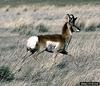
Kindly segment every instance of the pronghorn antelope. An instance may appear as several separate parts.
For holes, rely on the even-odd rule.
[[[68,47],[69,44],[72,37],[72,33],[76,31],[76,32],[81,30],[75,25],[75,20],[76,22],[77,17],[74,17],[74,15],[70,14],[71,15],[67,14],[68,19],[67,23],[66,21],[62,29],[62,34],[58,34],[48,35],[39,35],[30,37],[27,41],[27,51],[30,51],[33,55],[35,53],[39,54],[45,51],[47,51],[57,53],[57,52],[60,53],[58,52],[64,53],[65,52],[65,48]]]
[[[57,55],[58,53],[67,54],[66,50],[70,42],[72,37],[72,33],[75,32],[80,31],[80,30],[75,24],[75,20],[76,22],[77,17],[74,17],[74,15],[70,14],[71,15],[67,14],[66,20],[69,20],[67,21],[66,21],[62,29],[62,34],[45,35],[43,35],[31,36],[27,41],[27,52],[28,52],[32,53],[28,56],[35,55],[34,58],[41,53],[45,51],[52,52],[53,54],[54,52],[53,57],[57,57]],[[25,61],[26,58],[25,57],[23,61]]]

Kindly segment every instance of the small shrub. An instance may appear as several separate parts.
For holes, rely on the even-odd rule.
[[[11,32],[14,33],[12,32],[16,33],[19,33],[21,35],[30,36],[34,34],[33,26],[31,25],[22,25],[19,27],[14,28]]]
[[[66,64],[65,63],[61,63],[57,65],[57,69],[58,68],[62,69],[66,67]]]
[[[99,25],[98,23],[97,28],[100,28],[100,24]]]
[[[91,31],[96,31],[96,28],[93,26],[90,26],[84,30],[88,32]]]
[[[36,30],[37,28],[40,33],[43,32],[41,33],[48,32],[48,28],[42,24],[38,25],[36,28]]]
[[[17,15],[18,15],[22,14],[18,12]]]
[[[12,81],[14,78],[14,74],[11,72],[9,67],[5,66],[1,66],[0,69],[0,81]]]
[[[4,11],[7,12],[9,11],[9,8],[8,8]]]
[[[29,10],[26,8],[23,9],[24,13],[25,12]]]
[[[28,36],[32,36],[32,35],[37,33],[40,32],[41,33],[48,32],[48,28],[41,24],[36,27],[32,27],[34,26],[30,24],[31,25],[22,25],[18,27],[16,27],[10,31],[12,32],[10,33],[18,33],[20,35]]]

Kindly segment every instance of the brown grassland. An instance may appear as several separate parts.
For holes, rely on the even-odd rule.
[[[14,7],[6,6],[0,8],[0,66],[4,65],[9,67],[13,73],[14,72],[18,69],[18,68],[22,66],[22,70],[21,71],[16,73],[15,75],[15,79],[13,81],[9,82],[0,82],[0,86],[79,86],[79,83],[82,82],[88,81],[95,82],[100,82],[100,6],[98,5],[77,5],[71,6],[73,5],[59,7],[46,5],[45,6],[41,6],[31,5],[32,6],[20,5],[22,6]],[[79,28],[81,29],[81,32],[75,33],[73,33],[73,36],[70,44],[68,48],[68,55],[65,55],[59,54],[56,61],[56,64],[52,66],[51,70],[47,70],[51,67],[53,57],[51,59],[52,53],[45,52],[39,55],[38,57],[40,64],[35,61],[32,57],[28,58],[27,59],[24,64],[21,64],[22,58],[23,56],[26,52],[26,46],[25,46],[27,38],[32,35],[43,34],[48,34],[61,33],[61,30],[63,25],[65,21],[65,16],[67,13],[71,13],[78,17],[78,19],[76,23]]]

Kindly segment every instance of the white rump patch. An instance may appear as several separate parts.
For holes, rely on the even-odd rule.
[[[38,37],[36,36],[31,36],[27,41],[27,47],[33,49],[35,48],[36,44],[38,41]]]
[[[59,42],[47,41],[46,43],[46,47],[49,51],[53,51],[55,49],[59,46]]]

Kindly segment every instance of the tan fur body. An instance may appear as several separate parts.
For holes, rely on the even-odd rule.
[[[36,46],[38,48],[42,48],[40,47],[45,48],[46,44],[47,41],[58,42],[61,44],[59,45],[58,49],[63,49],[65,45],[65,43],[69,41],[71,37],[72,33],[71,33],[70,29],[67,29],[71,26],[66,22],[63,27],[62,32],[62,34],[58,34],[46,35],[38,35],[38,42]],[[68,27],[68,25],[69,25],[69,26]]]

